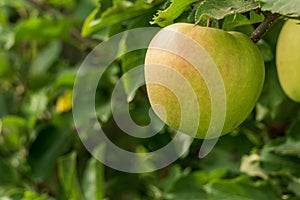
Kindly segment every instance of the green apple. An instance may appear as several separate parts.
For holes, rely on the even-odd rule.
[[[285,23],[282,28],[278,39],[276,53],[276,62],[278,75],[280,83],[286,95],[296,102],[300,102],[300,24],[300,20],[289,19]]]
[[[226,105],[225,122],[221,134],[222,135],[232,131],[244,121],[253,109],[261,93],[264,81],[264,62],[261,53],[255,44],[244,34],[237,32],[227,32],[223,30],[214,28],[197,26],[193,24],[183,23],[177,23],[166,27],[155,36],[152,40],[147,51],[145,61],[145,78],[147,91],[150,103],[155,113],[168,125],[187,134],[191,134],[188,126],[180,127],[182,113],[180,108],[181,104],[193,104],[192,100],[179,103],[177,96],[168,88],[164,84],[152,83],[153,76],[160,76],[180,88],[183,83],[179,78],[177,81],[175,76],[169,74],[162,68],[152,66],[165,66],[179,73],[192,87],[197,98],[197,103],[199,107],[199,120],[196,138],[212,138],[221,135],[206,135],[209,126],[211,121],[212,110],[211,105],[212,105],[211,94],[203,76],[197,71],[193,65],[180,55],[167,51],[162,48],[151,48],[156,47],[158,43],[160,47],[167,46],[172,43],[180,50],[178,51],[194,53],[193,47],[187,46],[184,38],[187,37],[196,42],[198,48],[202,49],[203,55],[193,55],[200,66],[207,64],[206,59],[208,57],[214,62],[218,71],[221,76],[225,90],[226,100],[225,107]],[[163,30],[167,30],[178,33],[184,37],[175,36],[164,32]],[[191,118],[187,117],[187,121],[192,125],[197,122]],[[181,95],[186,95],[184,91],[180,91]],[[184,111],[193,114],[191,111]],[[164,108],[162,112],[161,106]],[[160,105],[160,107],[155,106]]]

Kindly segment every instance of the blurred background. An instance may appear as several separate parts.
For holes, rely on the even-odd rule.
[[[274,55],[277,39],[283,20],[277,22],[258,45],[264,57],[266,68],[266,79],[264,89],[256,108],[241,126],[228,135],[221,137],[211,153],[203,159],[198,159],[198,151],[203,141],[198,139],[194,140],[188,152],[181,158],[169,166],[151,173],[133,174],[118,171],[105,166],[92,157],[82,144],[75,128],[72,113],[72,92],[77,70],[89,52],[101,42],[120,32],[138,27],[156,27],[179,21],[195,23],[197,3],[190,7],[191,0],[184,6],[172,8],[165,16],[165,20],[152,20],[158,11],[168,8],[172,1],[158,0],[62,0],[0,0],[0,200],[65,200],[101,199],[120,200],[182,200],[223,199],[233,200],[300,199],[300,106],[287,98],[281,90],[276,73]],[[131,137],[123,133],[112,120],[110,103],[111,93],[116,83],[125,72],[144,62],[145,50],[138,50],[127,54],[117,59],[105,72],[98,87],[96,98],[96,109],[99,122],[110,139],[119,147],[135,152],[150,152],[160,148],[172,140],[174,133],[170,128],[166,127],[153,137],[145,139]],[[134,95],[130,104],[131,116],[137,124],[144,125],[149,123],[148,111],[150,107],[144,87],[133,93],[127,89],[127,95]],[[224,20],[222,28],[228,30],[237,30],[249,35],[264,17],[249,10],[249,21],[245,20],[246,15],[228,15]],[[131,79],[125,79],[125,85],[131,85]],[[216,20],[211,25],[221,27]]]

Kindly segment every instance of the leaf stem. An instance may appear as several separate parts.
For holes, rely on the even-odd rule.
[[[265,19],[254,31],[250,37],[251,40],[255,43],[257,43],[265,34],[278,19],[280,16],[280,15],[275,13],[275,14],[268,11],[267,12],[263,12],[264,16],[265,14]]]

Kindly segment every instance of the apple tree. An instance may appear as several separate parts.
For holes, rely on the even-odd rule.
[[[296,200],[300,198],[300,0],[64,0],[1,0],[0,5],[0,199],[33,200],[82,200],[86,199],[105,200],[140,200],[188,200],[225,199],[252,200],[279,199]],[[147,155],[166,146],[178,136],[177,130],[187,133],[176,147],[174,154],[181,155],[164,166],[154,170],[148,162],[131,163],[131,169],[152,169],[143,173],[129,173],[125,170],[119,170],[106,164],[106,160],[124,165],[132,158],[116,156],[104,143],[97,144],[99,137],[89,139],[95,151],[90,151],[84,140],[92,129],[102,129],[108,139],[116,146],[129,152]],[[123,118],[119,120],[113,115],[124,107],[128,108],[130,119],[141,127],[154,124],[151,128],[159,131],[150,137],[143,131],[120,127]],[[80,86],[80,94],[76,90],[79,75],[88,74]],[[121,34],[122,38],[112,46],[104,45]],[[112,55],[117,55],[104,70],[100,69],[101,64],[108,62]],[[88,106],[96,113],[94,122],[89,116]],[[126,105],[117,102],[112,106],[112,101],[120,98],[126,99]],[[132,30],[142,30],[136,38],[130,36]],[[90,88],[96,79],[95,93],[90,97]],[[218,135],[205,135],[211,126],[214,134],[218,128]],[[105,46],[104,51],[94,51],[101,44]],[[94,101],[93,105],[85,104],[90,98]],[[139,45],[144,48],[133,49],[131,45]],[[87,71],[81,69],[83,65],[90,66]],[[172,51],[166,52],[160,50],[171,47]],[[183,87],[185,82],[189,83],[187,88]],[[120,90],[116,90],[118,84],[122,86]],[[166,163],[172,159],[164,157]],[[138,73],[130,76],[135,69]],[[75,101],[77,96],[82,102]],[[162,49],[150,49],[157,46]],[[197,71],[198,64],[202,72]]]

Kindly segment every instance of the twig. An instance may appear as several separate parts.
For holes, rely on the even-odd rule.
[[[265,19],[254,31],[250,37],[251,40],[255,43],[257,43],[265,34],[278,19],[281,16],[278,14],[274,14],[270,12],[264,12],[265,18]]]

